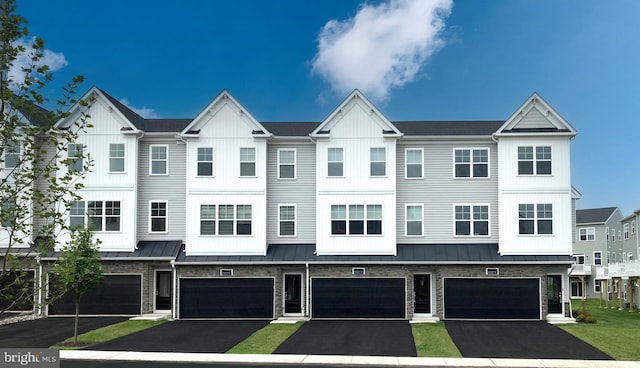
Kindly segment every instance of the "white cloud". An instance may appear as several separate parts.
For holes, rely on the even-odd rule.
[[[331,84],[333,91],[343,94],[357,88],[372,98],[380,100],[385,99],[392,88],[400,87],[416,78],[421,68],[432,55],[445,45],[440,35],[444,27],[444,20],[451,13],[452,0],[389,0],[377,5],[363,4],[353,17],[342,21],[331,20],[326,23],[318,36],[318,50],[312,62],[312,73],[319,75]]]
[[[25,40],[23,39],[16,41],[15,45],[24,47],[25,51],[18,54],[10,68],[8,74],[13,81],[12,88],[13,88],[24,83],[25,75],[22,68],[28,68],[32,67],[32,61],[30,56],[33,52],[32,46],[34,42],[34,37],[30,40]],[[45,48],[42,56],[35,65],[36,68],[46,65],[48,66],[51,73],[59,70],[68,65],[68,62],[63,53],[55,52]]]
[[[123,98],[118,101],[120,102],[144,118],[152,119],[159,118],[158,114],[156,112],[153,108],[149,108],[145,106],[141,107],[142,108],[132,106],[130,102],[127,98]]]

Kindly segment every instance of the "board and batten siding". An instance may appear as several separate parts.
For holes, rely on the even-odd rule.
[[[269,244],[294,244],[315,243],[316,239],[316,160],[316,145],[308,141],[305,142],[269,144],[267,154],[267,214],[266,218],[267,224],[267,239]],[[282,204],[296,205],[296,213],[295,236],[278,236],[279,220],[278,206]],[[295,179],[278,179],[278,153],[279,149],[294,149],[296,154]]]
[[[186,145],[173,139],[161,139],[157,138],[140,141],[139,159],[138,212],[138,240],[184,240],[185,234],[185,226],[186,168]],[[149,201],[167,201],[168,215],[168,233],[149,233]],[[168,175],[149,175],[149,165],[150,145],[168,145]]]
[[[397,243],[402,244],[450,243],[497,243],[499,238],[498,195],[498,181],[497,148],[495,142],[488,140],[484,141],[465,141],[459,142],[443,141],[399,142],[397,146],[397,168],[396,172],[397,190]],[[455,236],[454,204],[489,205],[489,236]],[[489,178],[454,178],[454,152],[455,148],[489,148]],[[423,179],[405,179],[405,153],[407,148],[422,148],[424,153]],[[406,220],[405,208],[407,204],[423,204],[423,236],[406,236],[405,224]]]

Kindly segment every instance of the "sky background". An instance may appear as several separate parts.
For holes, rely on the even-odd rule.
[[[343,0],[201,1],[137,0],[100,2],[69,0],[18,0],[18,13],[27,19],[30,34],[45,39],[47,63],[58,71],[46,91],[53,101],[60,96],[62,86],[77,74],[86,78],[81,93],[96,85],[148,118],[193,118],[225,88],[259,121],[322,121],[355,87],[361,90],[390,121],[419,120],[505,120],[535,91],[580,132],[572,145],[572,183],[582,194],[578,208],[619,206],[625,216],[640,208],[640,122],[637,111],[640,106],[640,0],[501,0],[487,1],[465,0],[395,0],[379,1]]]

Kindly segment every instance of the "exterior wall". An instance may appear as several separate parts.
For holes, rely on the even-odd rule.
[[[289,143],[269,144],[267,154],[267,213],[266,217],[267,227],[267,244],[305,244],[316,243],[316,185],[315,181],[316,167],[316,147],[308,139],[303,143],[299,142]],[[296,154],[295,179],[278,179],[278,149],[295,149]],[[278,236],[279,220],[278,206],[285,205],[295,205],[296,214],[295,227],[295,236]]]
[[[621,212],[617,209],[608,220],[605,224],[605,227],[608,228],[610,233],[609,240],[607,243],[608,263],[618,263],[622,262],[623,243],[622,230],[622,226],[621,221],[623,217]],[[615,231],[615,238],[613,235]]]
[[[494,141],[465,141],[461,142],[447,141],[421,141],[415,143],[408,141],[399,142],[397,149],[397,165],[396,170],[397,194],[396,214],[397,222],[397,242],[403,244],[414,243],[418,244],[429,243],[497,243],[499,238],[498,195],[498,164],[497,147]],[[455,236],[455,204],[489,204],[489,236]],[[454,178],[454,152],[455,148],[489,148],[489,178]],[[422,204],[424,209],[423,218],[423,237],[406,236],[406,218],[405,209],[407,204]],[[423,179],[405,178],[405,153],[407,148],[422,148],[424,153]]]
[[[186,195],[185,182],[185,164],[186,160],[185,153],[185,144],[170,138],[144,138],[140,143],[138,161],[139,172],[138,185],[137,240],[184,240],[185,234],[185,201]],[[150,233],[149,216],[150,201],[167,201],[168,223],[168,233]],[[150,163],[150,145],[168,145],[168,175],[150,175],[149,167]]]
[[[499,163],[500,223],[500,254],[571,254],[572,237],[573,227],[572,222],[569,137],[501,137],[498,146]],[[531,203],[535,204],[548,203],[552,204],[553,228],[553,235],[524,236],[519,234],[518,219],[518,204]],[[551,146],[552,158],[552,175],[518,175],[518,146]]]

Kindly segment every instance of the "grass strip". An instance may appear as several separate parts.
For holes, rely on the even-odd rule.
[[[93,330],[83,334],[78,335],[78,346],[73,346],[73,336],[50,348],[72,350],[84,348],[135,333],[167,322],[166,320],[155,321],[145,320],[129,320],[118,323]]]
[[[259,330],[237,345],[226,352],[230,354],[272,354],[277,348],[281,344],[301,327],[304,322],[298,322],[294,324],[282,324],[278,323],[274,324],[270,324]]]
[[[592,316],[596,318],[598,322],[591,324],[585,323],[558,325],[561,328],[604,352],[616,360],[636,361],[640,360],[640,351],[638,348],[638,341],[640,341],[640,315],[637,308],[630,313],[629,309],[620,310],[616,307],[611,309],[611,301],[609,308],[599,306],[599,299],[588,299],[586,306],[587,312]],[[580,300],[573,300],[572,305],[574,310],[581,310]]]
[[[443,322],[438,322],[436,323],[417,323],[411,324],[412,331],[418,357],[462,357],[458,349],[453,342],[446,329]]]

